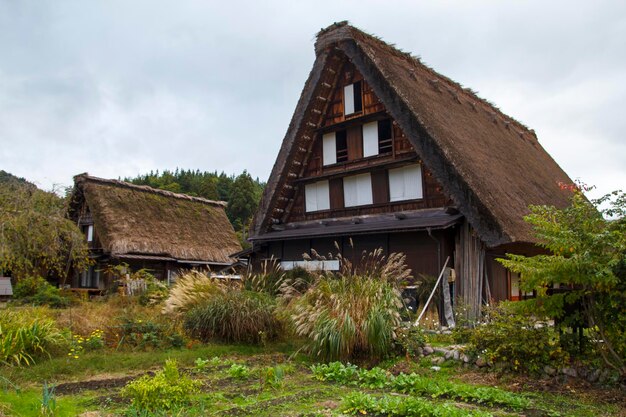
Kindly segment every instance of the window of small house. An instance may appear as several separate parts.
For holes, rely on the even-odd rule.
[[[329,182],[326,180],[305,185],[305,206],[306,212],[310,212],[330,209],[329,186]]]
[[[359,206],[364,205],[372,204],[373,202],[371,179],[370,173],[366,173],[353,176],[345,177],[343,180],[344,196],[344,203],[345,207]]]
[[[363,156],[366,157],[391,152],[392,148],[391,120],[387,119],[386,120],[376,121],[363,124]]]
[[[391,202],[398,201],[417,199],[423,198],[422,181],[421,167],[420,164],[416,164],[394,169],[390,169],[388,173],[389,183],[389,193]]]
[[[342,162],[346,162],[348,160],[347,141],[347,132],[344,130],[324,134],[322,139],[323,143],[323,165],[329,165]]]
[[[91,242],[93,241],[93,237],[94,227],[93,225],[86,225],[84,229],[87,241],[87,242]]]
[[[362,110],[362,86],[360,81],[355,83],[348,85],[344,87],[344,116],[363,111]]]

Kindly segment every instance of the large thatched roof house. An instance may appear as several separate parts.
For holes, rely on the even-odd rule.
[[[225,212],[225,203],[132,184],[121,181],[98,178],[84,174],[74,176],[74,187],[71,199],[69,215],[82,229],[89,244],[91,255],[97,263],[90,270],[79,274],[73,283],[73,287],[102,288],[108,283],[101,273],[110,263],[126,262],[134,269],[147,268],[160,279],[170,279],[179,269],[199,266],[220,269],[233,263],[229,255],[242,249]]]
[[[416,278],[421,274],[437,276],[448,256],[458,278],[450,288],[477,312],[483,299],[515,299],[520,296],[516,276],[503,269],[495,260],[506,252],[529,253],[536,251],[534,238],[523,218],[531,204],[567,205],[569,197],[558,183],[572,183],[567,175],[541,146],[534,132],[462,86],[421,63],[418,59],[342,21],[321,31],[315,44],[316,59],[284,139],[253,223],[251,259],[253,265],[271,257],[279,259],[286,269],[300,264],[304,252],[330,253],[338,245],[344,256],[357,261],[363,251],[381,247],[387,252],[404,252]],[[324,263],[324,267],[333,268],[334,263]]]

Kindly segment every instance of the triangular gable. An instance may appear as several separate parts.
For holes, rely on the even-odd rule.
[[[320,32],[316,45],[316,60],[297,107],[273,169],[253,224],[252,235],[265,234],[274,222],[278,224],[293,203],[297,179],[306,163],[316,130],[323,124],[328,108],[328,95],[336,85],[341,63],[346,56],[363,76],[391,115],[408,137],[418,154],[485,243],[492,246],[518,241],[534,241],[530,228],[523,220],[530,204],[549,204],[564,206],[568,203],[567,194],[560,189],[558,182],[572,182],[539,144],[533,132],[450,80],[442,76],[410,56],[359,30],[342,23]]]

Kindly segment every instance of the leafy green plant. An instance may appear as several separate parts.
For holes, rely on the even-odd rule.
[[[228,374],[233,378],[242,380],[247,379],[250,377],[250,370],[247,366],[239,364],[232,364],[230,368],[228,370]]]
[[[402,373],[394,378],[391,385],[394,390],[407,394],[420,395],[425,395],[434,398],[438,398],[442,397],[452,399],[467,401],[479,404],[484,404],[492,406],[497,405],[508,407],[517,410],[524,409],[530,407],[530,401],[523,396],[495,388],[487,387],[477,387],[472,385],[444,380],[438,380],[431,378],[420,376],[413,373],[408,375]]]
[[[29,311],[4,311],[0,316],[0,363],[15,365],[31,365],[37,358],[45,355],[50,356],[51,351],[58,348],[66,342],[64,335],[56,326],[55,322],[49,318],[36,315],[28,315]]]
[[[135,315],[130,314],[126,314],[119,318],[121,324],[117,327],[119,336],[118,348],[123,347],[128,347],[134,349],[154,349],[166,347],[173,347],[180,348],[184,343],[184,338],[174,329],[170,328],[166,325],[150,320],[141,318]]]
[[[376,397],[372,395],[360,392],[355,392],[349,394],[342,399],[342,403],[339,409],[344,413],[355,415],[365,415],[370,414],[397,417],[487,417],[492,414],[478,410],[468,410],[460,408],[450,404],[445,404],[433,403],[424,399],[416,397],[402,397],[387,395],[380,397]]]
[[[282,324],[274,315],[275,301],[272,297],[264,293],[258,293],[246,290],[234,289],[232,291],[215,293],[187,312],[184,317],[183,327],[190,337],[206,342],[212,340],[241,343],[259,343],[265,338],[269,340],[276,339],[282,328]]]
[[[197,370],[201,372],[205,370],[210,365],[211,361],[207,359],[197,358],[194,362],[196,370]]]
[[[349,363],[345,365],[340,362],[332,362],[327,364],[320,364],[312,365],[310,368],[313,373],[315,379],[322,381],[328,381],[337,382],[341,384],[346,385],[353,383],[358,378],[358,367]]]
[[[502,302],[499,306],[492,306],[485,309],[485,322],[473,330],[470,335],[468,347],[474,355],[482,355],[488,360],[508,370],[539,373],[547,364],[557,368],[564,366],[568,359],[568,355],[562,348],[559,342],[559,336],[554,328],[545,324],[538,323],[531,315],[516,311],[520,306]]]
[[[369,370],[363,369],[358,370],[358,383],[360,387],[372,389],[381,389],[387,386],[390,382],[390,376],[387,371],[379,367],[375,367]]]
[[[201,385],[200,381],[193,380],[187,376],[180,374],[177,364],[175,360],[167,360],[163,369],[157,372],[153,377],[146,375],[127,384],[121,391],[122,396],[130,399],[132,406],[142,410],[151,411],[170,410],[178,406],[181,406],[189,402],[191,395],[197,393]]]

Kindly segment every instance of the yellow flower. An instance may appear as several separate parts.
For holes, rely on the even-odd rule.
[[[74,355],[74,358],[77,359],[80,357],[78,355]]]

